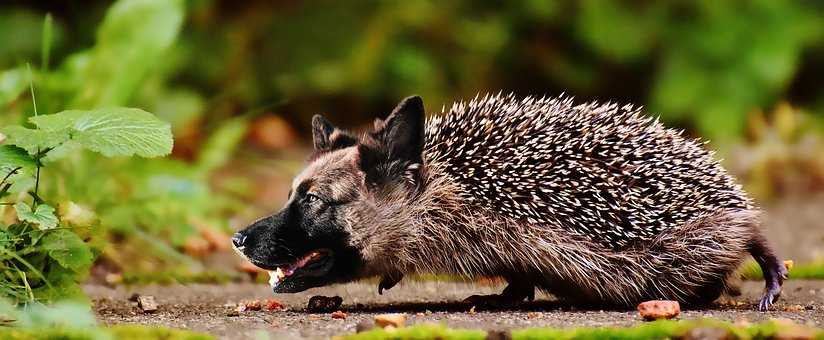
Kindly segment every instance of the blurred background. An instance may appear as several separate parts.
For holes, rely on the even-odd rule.
[[[140,107],[172,123],[175,140],[173,155],[165,159],[106,159],[79,151],[53,167],[42,188],[62,204],[95,213],[101,224],[93,233],[100,254],[90,279],[108,282],[235,280],[243,270],[255,272],[230,253],[228,235],[258,217],[279,208],[287,194],[289,180],[302,166],[310,145],[310,116],[319,112],[343,128],[358,129],[368,126],[373,117],[387,114],[400,99],[411,94],[421,94],[430,116],[455,101],[490,91],[542,96],[566,93],[580,100],[643,104],[649,114],[706,141],[766,211],[765,228],[784,256],[806,264],[824,260],[824,11],[824,1],[541,1],[243,1],[196,0],[48,1],[5,0],[0,7],[0,124],[19,124],[33,113],[26,64],[31,64],[39,113],[113,106]],[[48,13],[53,21],[48,32],[42,30]]]

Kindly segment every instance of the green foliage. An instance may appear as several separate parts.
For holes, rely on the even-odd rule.
[[[709,319],[680,321],[663,320],[645,323],[630,327],[585,327],[568,329],[546,328],[534,328],[511,331],[512,340],[541,339],[567,339],[571,340],[602,339],[662,339],[679,338],[691,330],[698,328],[709,328],[723,330],[729,333],[731,338],[742,339],[765,339],[772,338],[784,332],[788,334],[798,334],[800,330],[804,331],[804,326],[778,321],[771,321],[748,326],[738,326],[730,323]],[[410,327],[395,329],[388,331],[380,329],[349,335],[340,336],[344,340],[410,339],[421,340],[430,339],[459,339],[463,340],[476,339],[486,339],[487,333],[483,331],[460,329],[450,329],[442,325],[418,325]],[[812,329],[808,332],[819,339],[824,339],[824,330]]]
[[[46,204],[41,204],[36,206],[34,211],[29,205],[24,202],[17,202],[14,206],[19,220],[25,222],[29,222],[37,225],[39,230],[46,230],[55,228],[58,223],[57,217],[54,214],[54,208]]]
[[[824,261],[819,260],[808,263],[794,265],[789,272],[789,279],[824,280]],[[759,265],[755,261],[751,261],[743,265],[739,272],[742,278],[749,280],[763,280],[763,273]]]
[[[10,115],[0,115],[0,134],[5,136],[5,144],[0,146],[0,160],[14,160],[0,163],[0,171],[18,170],[7,181],[7,193],[29,192],[39,183],[39,195],[52,202],[60,202],[59,229],[69,227],[85,241],[99,244],[101,236],[140,246],[140,252],[123,258],[109,246],[84,253],[76,239],[66,239],[58,246],[69,251],[41,248],[49,258],[68,271],[88,269],[85,261],[101,251],[125,270],[155,270],[159,268],[143,268],[141,264],[184,266],[196,269],[200,265],[179,252],[184,242],[204,228],[227,229],[226,211],[240,207],[236,202],[213,191],[209,184],[210,174],[228,162],[229,156],[247,133],[248,119],[240,118],[214,125],[216,136],[206,139],[205,146],[192,164],[179,160],[107,158],[102,157],[127,156],[154,157],[168,155],[172,150],[172,134],[182,133],[201,117],[206,102],[199,93],[190,89],[170,88],[165,84],[176,63],[168,51],[175,46],[184,18],[185,3],[181,0],[120,0],[105,10],[102,22],[95,18],[95,42],[90,49],[50,53],[51,46],[60,43],[60,15],[48,16],[42,23],[40,67],[31,73],[38,86],[37,106],[43,111],[59,113],[33,116],[18,111],[33,111],[35,102],[21,96],[29,79],[19,66],[0,74],[0,106],[8,109]],[[84,218],[66,215],[77,206],[89,207],[94,221],[79,227],[71,220]],[[45,166],[44,177],[38,182],[34,181],[36,166]],[[163,119],[142,110],[116,107],[125,105],[147,107]],[[68,106],[82,109],[58,112]],[[39,242],[53,242],[52,238],[43,237]],[[71,276],[55,270],[54,275]]]
[[[104,20],[97,32],[97,43],[86,57],[81,72],[82,81],[71,106],[78,107],[102,107],[123,105],[131,98],[150,72],[158,66],[167,48],[175,41],[184,17],[182,0],[123,0],[115,3],[107,12]]]
[[[123,325],[111,327],[100,326],[96,325],[95,317],[88,305],[69,302],[60,302],[48,307],[41,304],[33,304],[24,308],[16,308],[11,304],[4,302],[0,302],[0,318],[5,325],[14,325],[14,328],[4,327],[0,329],[0,339],[70,339],[87,340],[131,339],[198,340],[214,339],[210,336],[205,334],[159,327],[132,325]]]
[[[76,141],[79,145],[108,157],[137,155],[144,157],[154,157],[168,155],[172,148],[172,136],[169,124],[161,121],[151,114],[140,109],[122,108],[84,111],[78,110],[64,111],[56,114],[31,117],[29,121],[36,126],[37,130],[27,129],[20,126],[9,126],[0,130],[8,136],[8,143],[24,148],[31,153],[36,153],[40,149],[51,149],[69,140]]]
[[[21,67],[19,68],[15,68],[0,72],[0,107],[7,104],[18,97],[26,88],[27,81],[25,75],[25,69]]]
[[[12,192],[27,192],[32,199],[31,205],[24,201],[25,196],[17,195],[12,202],[2,202],[0,213],[13,204],[17,222],[10,225],[0,225],[0,293],[16,304],[55,301],[59,299],[83,297],[78,282],[86,277],[96,255],[89,243],[91,234],[88,229],[95,228],[96,220],[78,206],[68,201],[63,218],[58,218],[53,207],[40,194],[41,169],[48,163],[69,155],[75,150],[83,148],[108,156],[133,156],[153,157],[170,154],[173,143],[170,126],[149,113],[138,109],[114,108],[91,110],[71,110],[48,115],[39,115],[34,97],[33,79],[29,79],[32,97],[33,116],[27,119],[35,128],[13,125],[0,127],[4,145],[0,145],[0,168],[4,177],[0,181],[0,199]],[[44,24],[43,64],[47,64],[52,19],[47,17]]]

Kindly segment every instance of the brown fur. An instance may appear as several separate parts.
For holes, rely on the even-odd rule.
[[[512,282],[528,282],[563,299],[628,307],[646,299],[671,299],[698,304],[711,302],[727,289],[728,280],[749,253],[767,254],[763,262],[774,267],[777,260],[758,229],[759,213],[741,190],[705,150],[656,122],[639,117],[636,109],[590,104],[572,108],[571,101],[538,101],[523,99],[533,116],[556,125],[558,117],[574,122],[584,119],[601,120],[594,133],[604,135],[580,143],[592,143],[617,135],[617,140],[634,138],[683,153],[707,168],[702,184],[718,192],[718,196],[706,196],[698,190],[672,193],[682,203],[699,196],[703,200],[677,217],[690,218],[684,222],[670,222],[650,238],[627,236],[629,243],[610,246],[597,241],[597,237],[574,231],[546,210],[538,219],[523,218],[491,208],[487,197],[473,197],[455,175],[455,163],[425,152],[420,162],[384,160],[374,161],[375,168],[363,169],[364,159],[376,150],[386,149],[383,130],[390,119],[375,121],[375,132],[363,135],[353,147],[346,134],[334,131],[330,140],[321,140],[321,145],[338,144],[345,147],[319,149],[308,168],[294,180],[295,186],[310,180],[330,196],[347,200],[341,215],[352,246],[360,251],[364,264],[360,277],[373,276],[395,277],[412,273],[452,274],[470,278],[482,276],[501,276]],[[596,179],[622,190],[610,170],[592,159],[591,171]],[[639,151],[652,158],[650,165],[673,155],[648,153],[641,145]],[[692,180],[687,173],[678,175],[674,183],[688,188]],[[389,180],[373,186],[375,174],[389,178],[402,174],[402,180]],[[645,198],[620,198],[627,205],[646,203]],[[505,101],[501,109],[514,110],[518,108],[515,101]],[[466,108],[462,102],[451,109],[460,112]],[[435,120],[427,128],[435,127],[443,121]],[[499,104],[501,99],[494,97],[488,102]],[[647,134],[660,139],[649,142]]]

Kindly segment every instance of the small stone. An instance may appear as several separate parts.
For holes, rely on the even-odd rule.
[[[529,319],[533,319],[541,317],[543,315],[539,312],[528,312],[527,314],[527,318]]]
[[[807,310],[815,310],[815,306],[813,305],[806,305],[805,308]]]
[[[472,306],[468,312],[468,313],[472,315],[476,314],[476,307],[474,306]]]
[[[258,300],[250,300],[252,301],[247,301],[245,304],[245,309],[251,311],[260,311],[262,308],[261,302]]]
[[[370,320],[362,320],[356,324],[356,333],[359,333],[371,330],[371,329],[375,328],[375,327],[374,323],[369,321]]]
[[[667,319],[672,319],[680,314],[680,305],[677,301],[659,300],[654,300],[641,303],[637,307],[640,316],[646,320]]]
[[[510,332],[503,330],[491,330],[487,332],[485,339],[486,340],[511,340],[512,338]]]
[[[329,312],[337,310],[341,306],[343,299],[339,296],[330,297],[322,296],[312,296],[308,302],[307,307],[307,311],[316,313],[319,312]]]
[[[789,312],[799,312],[804,310],[805,309],[804,306],[800,305],[791,305],[783,307],[783,310]]]
[[[240,314],[236,309],[232,309],[226,313],[226,316],[231,317],[236,317],[240,315]]]
[[[155,313],[158,309],[158,305],[155,300],[153,296],[146,295],[142,296],[138,296],[137,300],[138,306],[145,313]]]
[[[420,312],[416,313],[416,316],[419,317],[424,317],[425,315],[424,313]]]
[[[399,328],[404,326],[406,318],[406,315],[401,313],[396,313],[392,314],[383,314],[375,316],[374,321],[377,326],[385,329],[389,326],[392,326],[396,328]]]
[[[347,314],[339,310],[331,313],[331,317],[334,319],[346,319],[347,315]]]

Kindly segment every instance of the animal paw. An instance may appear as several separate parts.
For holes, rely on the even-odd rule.
[[[402,280],[403,276],[402,274],[387,274],[382,277],[379,283],[378,287],[378,291],[379,295],[382,295],[383,290],[388,290],[394,287],[398,283]]]
[[[769,276],[765,275],[767,279],[765,291],[759,303],[758,308],[759,311],[768,311],[771,305],[777,301],[781,295],[782,289],[781,289],[783,282],[789,277],[787,268],[781,264],[775,264],[772,269],[773,273]]]
[[[780,286],[775,289],[767,289],[760,301],[758,306],[758,310],[762,312],[768,311],[771,305],[775,303],[779,299],[781,292]]]
[[[493,294],[491,295],[473,295],[463,300],[463,302],[474,306],[492,307],[494,308],[511,307],[516,306],[524,301],[525,297],[518,297],[502,294]]]

